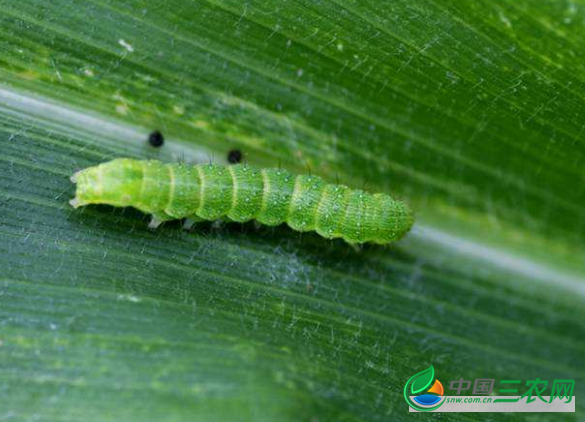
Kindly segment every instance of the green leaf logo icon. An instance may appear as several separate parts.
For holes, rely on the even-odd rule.
[[[411,390],[412,394],[417,394],[424,390],[429,388],[434,378],[434,367],[431,365],[430,367],[418,373],[411,378],[412,382],[411,386]]]
[[[445,401],[440,399],[442,398],[432,395],[435,394],[443,395],[443,388],[441,384],[437,379],[434,386],[429,390],[435,379],[435,373],[433,365],[431,366],[411,377],[407,382],[404,388],[404,397],[409,406],[418,411],[432,411],[438,409]],[[426,392],[428,394],[417,395],[422,392]],[[411,396],[416,396],[412,401]],[[432,401],[428,401],[429,397]]]

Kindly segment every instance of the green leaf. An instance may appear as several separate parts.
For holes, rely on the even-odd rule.
[[[445,387],[457,379],[574,379],[579,398],[585,384],[585,186],[583,129],[585,125],[585,5],[571,0],[435,1],[292,1],[0,0],[0,420],[71,420],[381,421],[409,419],[403,386],[418,369],[433,366]],[[67,204],[74,192],[68,176],[79,169],[120,156],[189,162],[222,161],[231,148],[240,148],[250,164],[314,173],[359,188],[396,194],[413,206],[417,220],[410,236],[390,248],[367,246],[357,252],[343,243],[281,228],[203,224],[188,232],[173,222],[154,231],[147,229],[147,217],[134,210],[97,206],[74,210]],[[166,134],[165,146],[151,149],[144,140],[154,128]],[[577,414],[555,414],[555,420],[581,420],[585,409],[583,401],[576,402]],[[502,420],[549,420],[538,414],[500,414]],[[450,414],[452,420],[484,420],[476,414]]]

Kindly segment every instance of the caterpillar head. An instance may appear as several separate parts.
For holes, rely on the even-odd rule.
[[[92,167],[87,168],[76,173],[70,178],[73,183],[76,183],[76,197],[69,202],[75,208],[89,204],[108,204],[118,206],[127,206],[132,205],[140,194],[142,184],[143,174],[142,167],[139,161],[130,159],[118,159]]]

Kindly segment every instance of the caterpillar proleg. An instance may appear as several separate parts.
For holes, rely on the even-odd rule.
[[[76,185],[76,197],[69,202],[75,208],[90,204],[106,204],[122,207],[131,206],[152,215],[152,228],[167,220],[186,218],[196,221],[213,220],[224,218],[237,222],[255,220],[266,225],[273,226],[286,223],[293,229],[299,231],[315,231],[326,239],[341,238],[351,244],[371,242],[383,245],[397,240],[406,234],[412,225],[413,217],[410,208],[404,203],[386,194],[373,194],[359,190],[353,190],[343,185],[329,184],[319,177],[310,175],[294,175],[283,169],[260,169],[244,164],[226,166],[216,165],[202,165],[168,164],[153,160],[145,161],[121,158],[82,170],[74,174],[71,179]]]

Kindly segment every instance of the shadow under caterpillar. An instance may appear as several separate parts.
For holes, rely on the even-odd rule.
[[[404,236],[413,224],[413,216],[409,207],[403,202],[381,193],[373,194],[336,184],[329,184],[319,177],[311,175],[294,175],[283,169],[260,169],[244,164],[226,166],[173,164],[152,160],[147,161],[122,158],[82,170],[74,174],[70,179],[77,184],[76,197],[69,202],[75,208],[90,204],[106,204],[122,207],[131,206],[152,215],[151,227],[156,227],[164,221],[185,218],[195,222],[225,218],[237,222],[256,220],[264,225],[274,226],[285,223],[296,231],[315,231],[326,239],[341,238],[352,245],[368,242],[386,244],[397,240]]]

